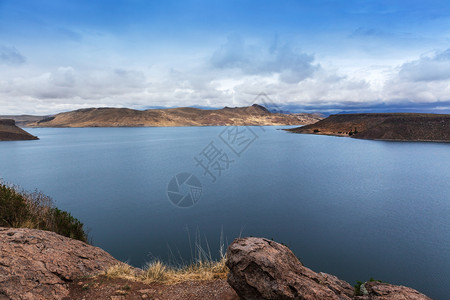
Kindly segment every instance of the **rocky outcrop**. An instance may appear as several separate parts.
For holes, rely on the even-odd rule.
[[[227,265],[230,270],[228,277],[228,282],[242,299],[373,299],[421,299],[431,299],[410,288],[377,282],[368,282],[362,286],[363,296],[356,296],[353,287],[348,283],[332,275],[321,273],[317,273],[304,266],[287,247],[273,241],[261,238],[238,238],[230,245],[227,251]]]
[[[37,137],[32,135],[25,131],[15,125],[15,121],[11,119],[0,119],[0,141],[5,141],[26,140],[35,140],[39,139]]]
[[[393,285],[376,281],[362,283],[361,292],[364,295],[355,297],[355,299],[362,300],[406,300],[404,299],[412,300],[416,300],[431,299],[413,289],[406,287]]]
[[[2,295],[12,299],[61,299],[69,293],[67,284],[80,277],[98,273],[119,262],[110,255],[99,248],[91,246],[85,243],[58,235],[52,232],[28,229],[0,228],[0,300]]]

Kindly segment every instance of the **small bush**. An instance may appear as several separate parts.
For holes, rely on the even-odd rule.
[[[83,229],[83,224],[79,220],[75,218],[69,213],[65,211],[60,210],[57,208],[51,208],[50,213],[50,218],[52,218],[53,228],[49,229],[57,233],[70,238],[85,241],[87,240],[87,236]]]
[[[363,294],[361,290],[361,287],[364,283],[365,282],[357,281],[355,285],[354,284],[355,296],[363,296]],[[376,281],[379,282],[383,282],[380,280],[376,280],[372,277],[371,277],[368,282],[372,282]]]
[[[0,182],[0,226],[5,227],[38,229],[52,231],[61,235],[86,242],[88,238],[83,228],[83,224],[69,213],[65,211],[60,210],[54,206],[51,198],[37,191],[30,193],[23,191],[19,187],[10,185]]]
[[[314,129],[314,133],[317,133],[321,131],[318,129]]]

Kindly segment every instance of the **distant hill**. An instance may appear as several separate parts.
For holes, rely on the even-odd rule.
[[[331,115],[327,118],[316,123],[302,127],[287,130],[296,133],[303,133],[342,136],[350,136],[354,138],[381,140],[416,141],[433,141],[450,142],[450,115],[407,113],[375,113],[371,114],[347,114]]]
[[[45,118],[50,117],[48,116],[44,116],[24,115],[0,115],[0,119],[12,119],[14,120],[16,125],[20,127],[25,127],[30,123],[39,121]]]
[[[42,120],[28,123],[26,125],[32,127],[127,127],[150,126],[208,126],[247,125],[301,125],[314,123],[323,118],[319,115],[311,114],[290,114],[272,113],[262,106],[255,104],[248,107],[238,107],[232,108],[226,107],[222,109],[208,110],[188,107],[182,108],[161,109],[137,110],[122,108],[96,108],[82,109],[58,114],[54,116],[46,118]]]
[[[15,121],[11,119],[0,119],[0,141],[5,141],[26,140],[37,140],[38,138],[34,136],[23,130],[15,125]]]

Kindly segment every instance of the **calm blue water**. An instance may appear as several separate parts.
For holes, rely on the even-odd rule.
[[[94,244],[103,248],[119,259],[139,266],[156,257],[173,261],[190,260],[195,237],[200,235],[204,249],[210,248],[212,255],[217,256],[221,231],[229,243],[237,236],[263,236],[287,244],[305,265],[316,271],[331,273],[354,284],[356,280],[366,281],[371,277],[392,283],[410,286],[438,299],[444,299],[449,293],[450,262],[450,144],[369,141],[323,136],[290,134],[275,127],[254,127],[233,143],[232,135],[221,134],[225,127],[188,127],[184,128],[92,128],[70,129],[28,129],[32,134],[41,137],[40,141],[0,142],[0,178],[31,190],[36,188],[53,197],[58,207],[69,211],[88,227]],[[203,189],[200,200],[192,207],[180,208],[169,202],[167,194],[168,184],[173,176],[182,172],[192,173],[200,180]],[[206,159],[201,153],[215,154],[211,146],[227,154],[219,156],[222,169],[220,177],[212,164],[209,170],[216,173],[216,183],[196,164],[194,157]],[[220,135],[237,152],[239,157],[221,140]]]

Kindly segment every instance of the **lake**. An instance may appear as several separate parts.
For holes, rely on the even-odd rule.
[[[384,142],[288,133],[277,127],[170,127],[166,128],[43,128],[27,129],[31,134],[39,136],[40,141],[0,142],[0,178],[29,190],[37,189],[52,197],[58,207],[68,211],[84,223],[94,244],[106,250],[118,259],[139,267],[156,258],[175,263],[192,260],[198,240],[204,250],[217,259],[221,237],[228,243],[238,236],[263,236],[288,245],[304,264],[311,269],[336,275],[352,284],[373,278],[388,282],[412,287],[436,299],[445,299],[449,292],[450,264],[450,143]]]

